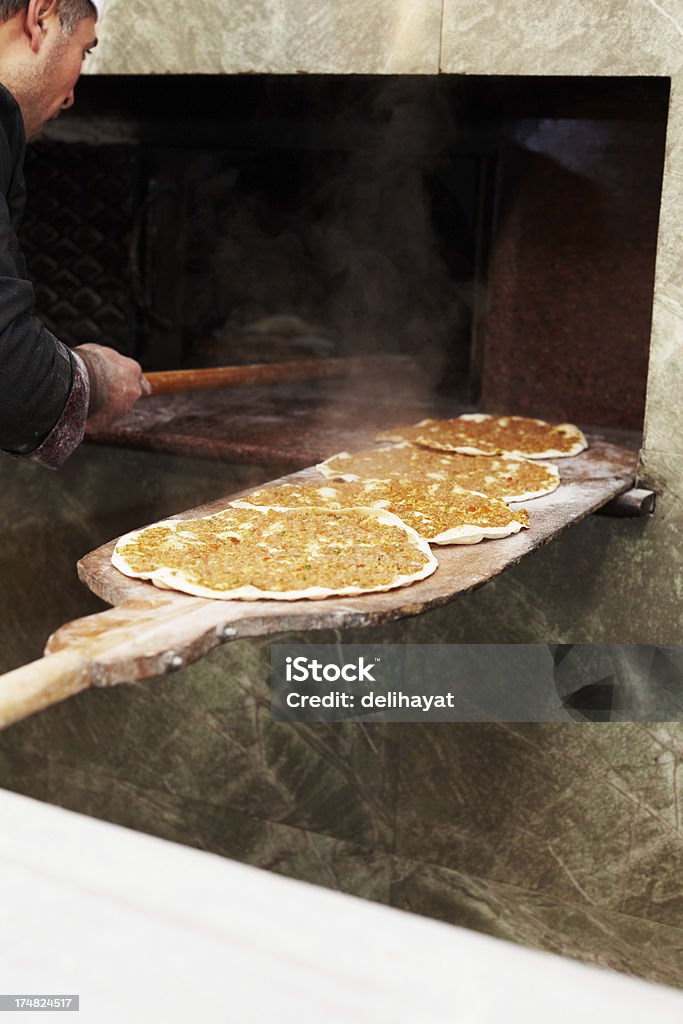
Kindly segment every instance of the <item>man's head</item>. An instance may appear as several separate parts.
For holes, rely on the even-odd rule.
[[[64,29],[71,34],[75,29],[79,21],[83,18],[97,15],[98,5],[90,0],[62,0],[58,5],[59,19]],[[27,10],[29,5],[28,0],[0,0],[0,23],[4,22],[16,15]]]
[[[74,101],[74,89],[86,55],[97,43],[95,28],[97,8],[90,0],[0,0],[0,80],[14,95],[22,110],[27,138],[37,135],[46,122],[58,116],[60,111],[71,106]]]

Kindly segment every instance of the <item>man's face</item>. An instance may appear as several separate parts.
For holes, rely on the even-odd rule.
[[[46,21],[45,34],[30,71],[23,83],[22,95],[16,96],[22,109],[27,139],[36,136],[48,121],[58,117],[61,111],[73,105],[75,85],[81,72],[84,59],[97,43],[94,16],[81,19],[71,36],[63,30],[56,15]]]

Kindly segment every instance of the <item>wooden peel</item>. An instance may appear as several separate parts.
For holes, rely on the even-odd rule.
[[[45,657],[0,677],[0,729],[86,689],[153,679],[198,660],[216,646],[235,639],[309,630],[357,628],[390,622],[438,607],[496,577],[499,573],[632,486],[636,467],[636,453],[616,446],[603,438],[591,436],[589,449],[574,458],[563,460],[561,486],[549,496],[534,500],[530,529],[500,541],[439,549],[439,569],[432,576],[404,588],[382,593],[317,601],[228,601],[201,599],[173,591],[158,590],[149,582],[124,576],[110,564],[115,540],[97,549],[79,562],[79,577],[96,594],[116,607],[66,624],[49,639]],[[227,506],[227,498],[183,514],[179,519],[212,514]],[[310,482],[317,476],[313,470],[305,470],[278,481]]]
[[[331,359],[306,360],[227,366],[201,369],[173,370],[146,373],[145,377],[149,384],[151,395],[168,394],[198,390],[214,390],[255,386],[273,383],[302,381],[373,372],[386,372],[392,369],[408,369],[415,366],[410,357],[368,356]]]

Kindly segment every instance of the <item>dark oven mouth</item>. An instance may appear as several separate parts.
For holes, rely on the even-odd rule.
[[[26,172],[30,200],[22,237],[42,319],[69,345],[104,340],[140,360],[146,370],[366,355],[410,356],[421,370],[405,383],[415,402],[432,407],[510,412],[631,431],[642,429],[669,84],[667,79],[299,75],[249,76],[89,77],[80,82],[77,105],[28,150]],[[278,391],[280,403],[313,402],[326,388],[302,385]],[[368,394],[377,405],[397,400],[380,378],[371,382]]]

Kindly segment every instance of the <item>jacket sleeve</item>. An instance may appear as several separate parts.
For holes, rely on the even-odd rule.
[[[89,395],[87,370],[78,358],[45,328],[34,312],[34,289],[25,277],[23,257],[11,221],[5,196],[0,193],[0,449],[11,455],[24,456],[56,469],[82,440],[88,408]]]

